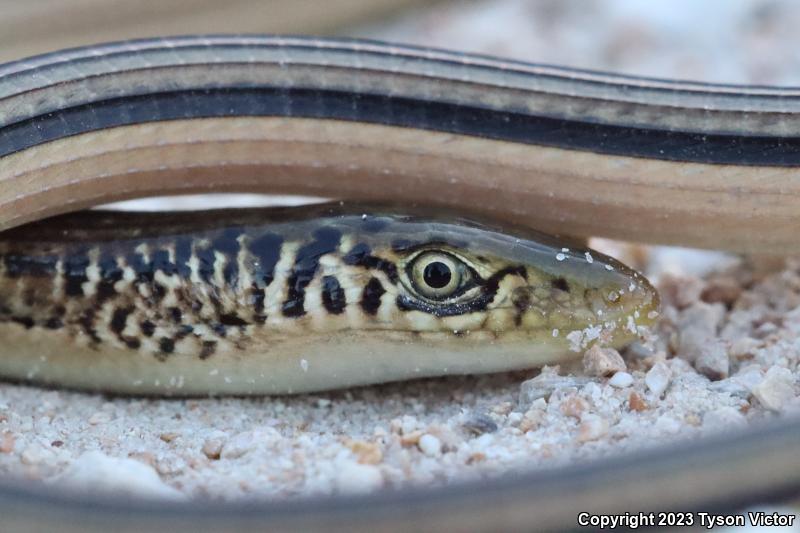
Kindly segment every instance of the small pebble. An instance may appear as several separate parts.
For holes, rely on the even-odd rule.
[[[653,348],[645,345],[641,342],[637,341],[630,344],[626,349],[626,355],[629,357],[634,357],[639,359],[643,359],[656,356],[655,352]]]
[[[135,495],[152,498],[177,500],[186,498],[183,494],[163,482],[153,468],[134,459],[110,457],[99,451],[91,451],[83,454],[74,461],[58,479],[59,482],[80,490],[101,494],[114,493],[129,495]]]
[[[152,453],[144,451],[135,451],[130,453],[129,451],[128,458],[136,460],[145,464],[151,467],[155,467],[156,463],[156,457]]]
[[[176,439],[179,436],[178,433],[172,432],[164,432],[159,435],[160,440],[164,442],[169,443]]]
[[[498,404],[491,407],[491,412],[500,415],[506,415],[513,410],[513,404],[510,402],[502,402]]]
[[[691,362],[697,359],[707,348],[710,341],[714,340],[720,324],[726,313],[725,307],[721,304],[709,304],[702,302],[697,302],[681,313],[678,326],[679,330],[679,345],[681,356]]]
[[[223,445],[220,455],[221,458],[228,459],[235,459],[241,457],[256,448],[258,443],[253,433],[251,432],[244,432],[235,435]]]
[[[212,438],[214,439],[208,439],[203,443],[201,451],[207,458],[215,460],[220,458],[224,443],[222,439]]]
[[[630,409],[634,411],[639,412],[645,411],[648,407],[647,403],[641,398],[641,396],[634,391],[631,391],[630,395],[628,400]]]
[[[734,378],[731,378],[713,382],[709,386],[709,390],[720,393],[724,393],[736,398],[743,400],[748,400],[751,395],[750,389],[738,381]]]
[[[759,347],[763,342],[749,337],[743,337],[733,342],[730,348],[730,355],[738,360],[742,360],[752,358]]]
[[[706,376],[712,381],[718,381],[727,378],[729,374],[729,359],[726,347],[722,340],[717,339],[708,341],[699,351],[699,355],[696,360],[694,365],[698,372]]]
[[[441,442],[443,451],[451,450],[455,450],[465,442],[465,440],[461,433],[455,430],[456,428],[449,424],[445,424],[443,425],[433,425],[429,427],[427,432],[437,437]]]
[[[383,453],[380,447],[375,443],[358,440],[360,441],[349,441],[347,445],[357,458],[358,463],[375,465],[380,463],[383,459]]]
[[[767,372],[762,381],[753,388],[752,393],[761,404],[768,409],[775,411],[781,411],[785,405],[795,397],[794,388],[794,380],[791,371],[783,367],[776,366],[772,366]]]
[[[498,430],[498,427],[492,418],[485,414],[481,413],[473,413],[466,418],[462,424],[462,427],[471,433],[477,435],[481,435],[485,433],[492,433]]]
[[[485,454],[481,452],[477,452],[470,454],[466,461],[466,464],[471,465],[477,463],[485,462],[487,458]]]
[[[403,434],[407,434],[411,433],[415,431],[419,428],[419,422],[414,416],[406,415],[402,417],[400,429]]]
[[[473,447],[482,451],[489,451],[495,444],[495,439],[493,434],[485,434],[473,440]]]
[[[441,441],[435,436],[428,434],[423,434],[418,441],[418,446],[422,452],[431,457],[435,457],[441,455],[442,449]]]
[[[703,289],[703,283],[700,279],[690,276],[678,276],[666,273],[661,277],[660,284],[660,292],[665,303],[673,305],[679,309],[683,309],[693,304],[699,300]]]
[[[545,416],[544,410],[533,408],[524,413],[523,417],[519,425],[519,430],[524,433],[536,430],[541,424]]]
[[[239,433],[230,438],[223,446],[220,455],[222,459],[235,459],[253,451],[259,447],[266,444],[279,436],[275,430],[271,428],[252,430]]]
[[[578,429],[578,440],[581,442],[585,442],[597,440],[607,434],[609,427],[608,422],[604,419],[597,415],[587,414],[582,419]]]
[[[564,398],[561,402],[559,408],[562,414],[576,418],[580,418],[588,409],[589,405],[586,400],[576,394],[572,394]]]
[[[375,466],[366,464],[362,464],[352,461],[341,461],[337,466],[336,471],[335,484],[340,493],[359,493],[370,492],[379,489],[383,484],[383,477],[379,468]]]
[[[730,380],[744,387],[751,393],[756,386],[761,382],[764,376],[760,365],[756,364],[752,364],[740,368]]]
[[[30,465],[36,465],[47,461],[47,459],[52,457],[52,453],[44,448],[36,444],[33,444],[26,447],[22,452],[20,456],[20,459],[23,464]]]
[[[0,437],[0,453],[8,454],[13,452],[15,446],[16,440],[13,434],[9,432],[4,432]]]
[[[672,373],[669,367],[664,362],[658,362],[645,374],[645,383],[648,388],[655,396],[660,398],[669,385]]]
[[[401,444],[405,447],[415,446],[418,444],[419,440],[424,433],[420,430],[416,430],[411,432],[405,433],[401,436],[400,440]]]
[[[508,424],[514,426],[519,425],[523,418],[523,414],[518,412],[512,412],[508,414],[507,418]]]
[[[167,476],[175,476],[183,472],[187,466],[186,462],[180,457],[173,455],[168,455],[157,458],[155,464],[155,468],[159,474]]]
[[[624,360],[617,350],[610,348],[603,348],[595,344],[585,352],[583,359],[583,366],[586,373],[593,376],[602,377],[608,377],[620,372],[625,371],[627,368]]]
[[[704,414],[702,423],[703,427],[715,431],[721,431],[734,429],[742,427],[747,423],[746,419],[739,410],[730,406],[724,406]]]
[[[716,276],[711,278],[703,289],[701,295],[702,300],[709,303],[721,303],[731,307],[742,294],[742,286],[734,277],[727,275],[725,276]]]
[[[618,388],[626,388],[632,385],[634,380],[632,375],[627,372],[618,372],[612,376],[608,383],[612,386]]]
[[[665,432],[674,434],[679,432],[683,427],[680,421],[674,417],[669,415],[662,415],[656,420],[654,425],[657,430]]]
[[[520,404],[524,406],[529,406],[538,399],[542,398],[547,399],[556,390],[562,390],[569,387],[577,388],[582,386],[591,381],[588,377],[562,376],[558,375],[557,371],[557,367],[544,367],[539,375],[531,379],[524,382],[520,385]]]

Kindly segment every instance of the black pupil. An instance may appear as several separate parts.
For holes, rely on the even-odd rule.
[[[427,285],[435,289],[439,289],[447,286],[450,281],[452,276],[450,267],[443,263],[438,261],[435,261],[428,264],[424,269],[423,278]]]

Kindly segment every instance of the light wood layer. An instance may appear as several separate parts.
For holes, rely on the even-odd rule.
[[[635,241],[765,253],[797,252],[800,246],[795,229],[799,222],[797,169],[784,167],[748,167],[686,163],[603,155],[396,127],[331,120],[259,117],[167,121],[114,128],[60,139],[6,157],[0,170],[0,230],[44,217],[112,201],[145,196],[214,191],[304,194],[327,197],[453,207],[483,216],[528,225],[547,232],[583,237],[598,236]]]

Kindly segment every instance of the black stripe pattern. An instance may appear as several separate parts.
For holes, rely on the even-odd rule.
[[[297,317],[302,316],[306,313],[305,304],[305,290],[316,274],[319,265],[319,261],[322,256],[336,251],[342,236],[340,231],[331,227],[323,227],[316,230],[313,234],[313,240],[298,249],[295,259],[295,263],[287,281],[287,295],[282,307],[283,314],[287,317]]]
[[[322,278],[322,299],[323,305],[328,312],[336,315],[340,314],[345,310],[346,300],[344,291],[340,285],[338,280],[335,276],[327,275]]]
[[[381,304],[381,297],[386,291],[380,281],[376,278],[372,277],[363,289],[362,298],[360,304],[365,313],[373,316],[377,314]]]
[[[697,163],[790,167],[800,166],[800,137],[782,137],[657,129],[635,126],[597,123],[573,119],[498,110],[454,103],[426,101],[418,99],[327,90],[277,87],[227,87],[223,89],[191,90],[140,95],[94,102],[30,118],[0,129],[0,157],[50,141],[101,129],[142,123],[180,119],[255,116],[277,116],[344,120],[412,128],[605,154]]]
[[[287,318],[301,318],[312,312],[342,318],[331,323],[343,328],[356,327],[345,314],[349,307],[367,320],[379,316],[384,302],[403,311],[419,311],[441,317],[469,313],[486,309],[494,298],[505,275],[526,275],[523,267],[509,267],[485,279],[476,276],[468,303],[430,302],[415,296],[406,286],[407,268],[401,270],[402,258],[421,246],[460,246],[458,235],[449,235],[443,230],[415,231],[408,242],[401,242],[403,232],[390,217],[362,219],[361,215],[325,215],[329,218],[293,221],[270,228],[261,218],[234,219],[232,225],[195,231],[180,228],[177,235],[158,234],[141,238],[136,228],[134,236],[108,241],[87,239],[83,229],[73,241],[68,234],[59,234],[57,240],[23,246],[13,239],[0,243],[0,291],[4,276],[14,288],[22,282],[25,296],[15,308],[4,308],[0,299],[0,320],[13,320],[27,327],[66,328],[68,334],[88,337],[92,346],[111,341],[114,346],[146,351],[161,361],[189,355],[205,359],[229,350],[245,350],[254,338],[267,339],[273,333],[266,314],[272,311]],[[320,309],[307,309],[309,285],[319,292]],[[569,290],[566,280],[554,280],[555,289]],[[87,283],[95,270],[100,278],[95,284]],[[64,289],[63,294],[52,289],[59,280]],[[278,296],[275,302],[266,302],[267,294]],[[318,327],[310,321],[310,332]]]

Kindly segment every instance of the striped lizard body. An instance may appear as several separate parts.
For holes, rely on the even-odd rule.
[[[0,339],[0,375],[25,381],[137,394],[293,393],[435,375],[506,370],[552,362],[598,338],[617,346],[632,339],[654,316],[658,298],[645,279],[615,261],[590,250],[572,250],[542,235],[513,236],[473,223],[336,205],[163,214],[90,212],[68,215],[4,232],[0,244]]]

